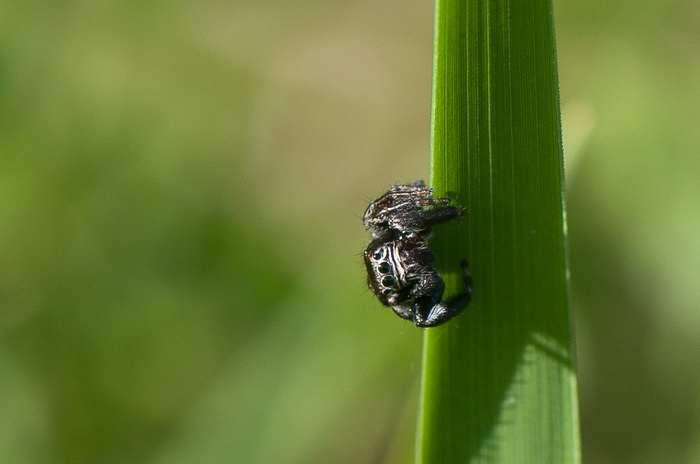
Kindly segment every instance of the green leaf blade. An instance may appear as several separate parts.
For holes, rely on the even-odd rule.
[[[553,25],[550,1],[518,1],[437,0],[433,101],[431,179],[437,194],[449,196],[466,208],[464,220],[457,226],[440,228],[433,245],[449,289],[458,288],[456,263],[464,256],[470,260],[474,283],[473,304],[446,326],[426,331],[417,462],[427,463],[580,463],[577,394],[567,289],[566,244],[563,217],[563,168]]]

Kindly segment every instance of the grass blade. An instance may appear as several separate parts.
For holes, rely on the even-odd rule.
[[[552,6],[550,0],[437,0],[433,100],[431,180],[438,196],[447,195],[466,208],[465,218],[459,225],[441,226],[432,245],[449,289],[457,289],[458,260],[464,256],[470,260],[474,283],[473,301],[463,314],[444,326],[425,331],[423,380],[417,455],[418,463],[517,463],[559,464],[580,462],[577,395],[567,290],[566,244],[563,215],[563,169]]]

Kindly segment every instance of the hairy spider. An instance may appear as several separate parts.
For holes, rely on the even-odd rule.
[[[397,184],[367,207],[363,220],[365,225],[371,232],[372,240],[363,254],[368,276],[368,286],[384,305],[391,307],[398,316],[411,321],[418,327],[433,327],[448,321],[469,304],[471,297],[471,279],[466,260],[460,262],[463,275],[464,291],[445,302],[441,301],[445,286],[441,276],[432,266],[436,256],[428,249],[427,242],[432,226],[440,223],[459,218],[463,210],[454,206],[448,206],[450,198],[433,198],[434,189],[426,187],[422,180],[409,184]]]

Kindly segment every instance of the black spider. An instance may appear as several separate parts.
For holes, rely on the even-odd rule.
[[[450,198],[433,198],[434,189],[425,187],[424,182],[419,180],[411,184],[400,184],[394,186],[382,196],[369,205],[364,215],[364,224],[371,232],[372,240],[363,254],[367,270],[369,287],[384,305],[391,307],[396,314],[420,327],[433,327],[448,321],[469,304],[471,297],[471,279],[466,261],[461,261],[465,291],[445,302],[441,302],[444,289],[443,278],[432,267],[435,257],[426,244],[433,225],[459,218],[463,212],[459,207],[448,206]]]

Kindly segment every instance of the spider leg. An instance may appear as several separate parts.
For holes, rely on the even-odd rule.
[[[442,291],[438,292],[440,298],[425,299],[422,301],[416,300],[416,306],[413,320],[415,325],[419,327],[434,327],[446,322],[461,312],[470,302],[472,293],[472,283],[467,261],[463,259],[460,263],[463,273],[464,292],[457,295],[446,302],[439,302],[442,295]]]
[[[462,215],[462,211],[460,208],[452,206],[445,206],[447,207],[437,208],[422,211],[419,216],[421,222],[427,226],[430,226],[447,221],[456,219]]]
[[[375,214],[383,216],[393,214],[420,214],[421,208],[431,206],[444,206],[449,204],[450,199],[446,198],[433,198],[429,196],[422,196],[413,193],[409,194],[393,194],[392,196],[396,203],[387,206]]]
[[[413,311],[414,311],[412,307],[410,307],[398,304],[391,305],[391,309],[399,316],[404,319],[412,321],[414,320]]]
[[[400,229],[406,231],[416,232],[420,234],[429,232],[432,226],[444,222],[459,218],[462,214],[462,209],[452,206],[445,206],[416,212],[415,215],[399,217],[392,226]]]
[[[439,205],[448,205],[452,201],[448,198],[441,198],[426,197],[422,198],[416,198],[412,205],[420,207]]]
[[[410,291],[410,287],[407,287],[394,292],[389,295],[384,297],[382,301],[385,305],[391,307],[394,312],[401,318],[413,321],[413,316],[414,308],[405,304],[406,301],[411,299]]]

